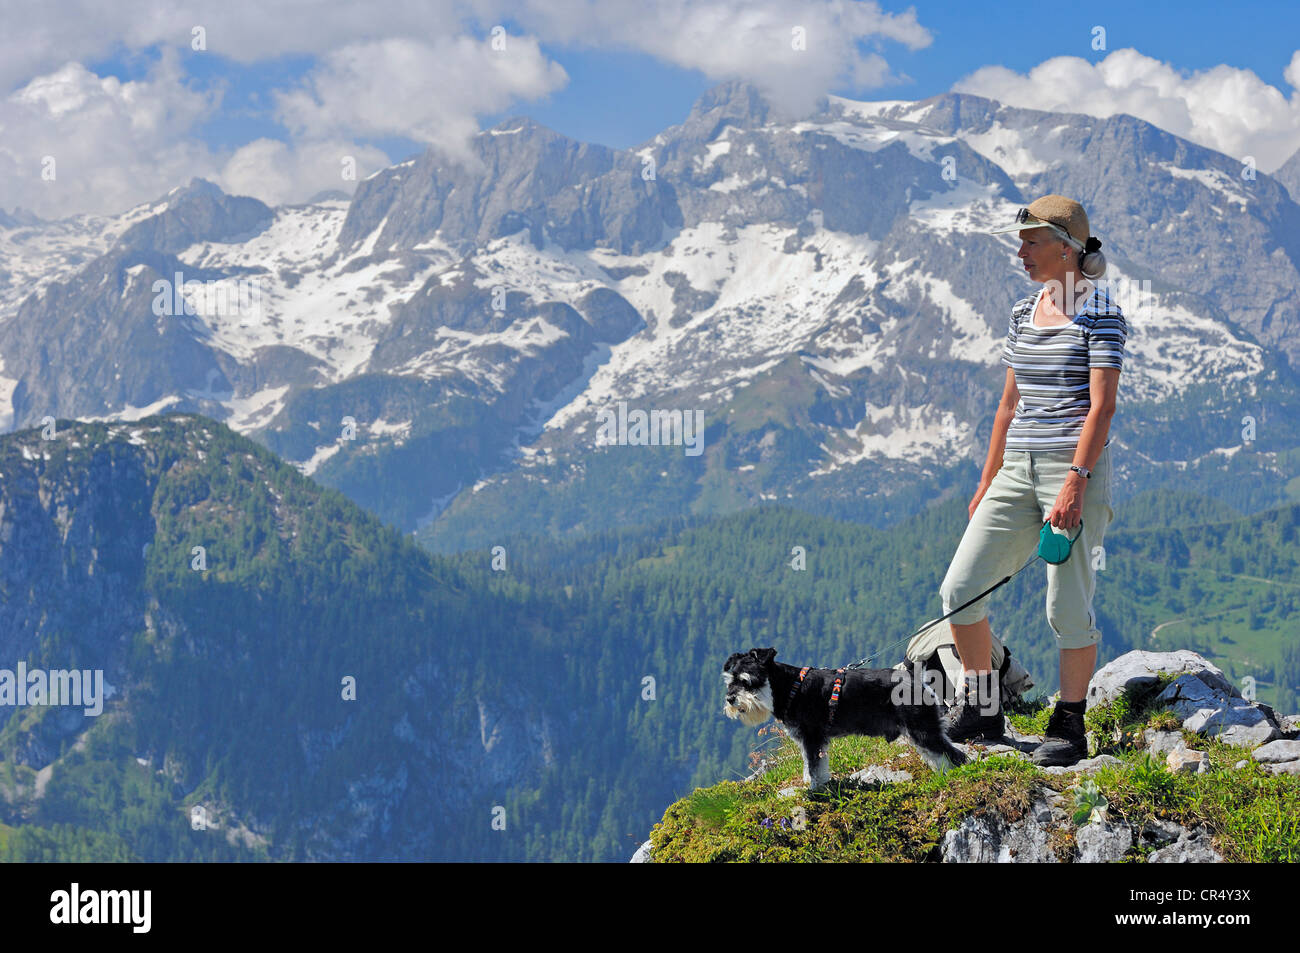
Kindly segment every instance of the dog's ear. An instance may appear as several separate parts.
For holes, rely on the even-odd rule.
[[[777,653],[774,648],[755,648],[750,650],[750,655],[754,657],[761,665],[766,666],[770,664],[775,657]]]

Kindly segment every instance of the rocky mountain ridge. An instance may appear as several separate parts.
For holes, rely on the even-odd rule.
[[[1038,192],[1078,195],[1096,220],[1131,331],[1118,428],[1120,489],[1202,471],[1210,489],[1276,470],[1274,456],[1235,460],[1243,415],[1264,419],[1269,454],[1290,447],[1299,302],[1300,212],[1281,178],[1240,179],[1238,162],[1124,114],[1105,119],[1021,109],[950,93],[917,103],[862,103],[829,96],[820,113],[795,121],[775,118],[753,86],[728,82],[708,91],[685,120],[630,151],[576,142],[524,118],[511,118],[474,138],[475,166],[451,165],[432,151],[371,175],[349,199],[273,209],[199,181],[110,222],[87,223],[70,239],[68,222],[0,226],[0,241],[13,262],[0,304],[0,397],[8,397],[12,426],[33,426],[48,416],[126,420],[169,408],[221,418],[396,525],[443,549],[484,542],[493,529],[512,525],[508,501],[536,497],[545,513],[568,495],[593,495],[585,474],[605,450],[595,440],[597,414],[615,405],[706,413],[712,450],[683,484],[671,467],[643,467],[614,508],[727,510],[778,499],[885,523],[948,491],[983,450],[1010,303],[1035,289],[1017,277],[1014,237],[981,234]],[[1182,403],[1218,408],[1204,426],[1169,433],[1164,421]],[[577,516],[548,517],[549,532],[605,524],[606,499]],[[916,501],[889,501],[871,488],[882,481],[925,487]]]

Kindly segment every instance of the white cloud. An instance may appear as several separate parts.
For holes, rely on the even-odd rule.
[[[207,53],[245,64],[296,54],[323,54],[365,37],[438,35],[455,29],[464,11],[479,4],[454,0],[385,0],[381,3],[340,3],[335,0],[200,0],[183,4],[160,3],[156,0],[59,0],[58,4],[24,2],[19,10],[14,0],[0,0],[0,92],[70,60],[86,63],[109,56],[121,49],[140,51],[158,47],[189,51],[194,27],[203,27]]]
[[[96,75],[74,62],[34,79],[0,101],[0,207],[21,205],[47,218],[81,211],[116,212],[145,199],[156,197],[196,176],[211,175],[217,164],[206,148],[191,138],[193,126],[217,107],[217,97],[186,88],[176,55],[164,54],[145,79],[127,82]],[[53,168],[52,180],[42,178],[43,171]]]
[[[780,110],[803,114],[831,87],[870,88],[897,82],[883,56],[862,46],[885,38],[918,49],[931,41],[913,12],[886,14],[876,3],[831,0],[391,0],[382,4],[338,4],[332,0],[207,0],[180,7],[149,0],[76,0],[12,9],[12,0],[0,0],[0,97],[0,152],[0,207],[21,205],[49,217],[80,211],[114,212],[159,195],[197,175],[270,201],[295,201],[335,186],[340,149],[357,156],[359,177],[383,160],[376,149],[349,145],[353,140],[393,136],[421,141],[465,159],[480,116],[543,97],[566,85],[566,71],[543,54],[539,44],[639,51],[714,79],[752,80]],[[262,138],[215,154],[196,137],[197,126],[218,113],[220,94],[187,88],[180,60],[198,26],[205,31],[206,54],[242,65],[301,53],[319,58],[301,82],[269,93],[276,117],[291,131],[289,143]],[[158,57],[147,78],[124,83],[83,67],[104,57]],[[505,53],[490,49],[492,27],[508,22],[528,35],[508,37]],[[57,182],[40,182],[40,157],[56,155]],[[806,50],[791,48],[794,28],[806,35]]]
[[[320,192],[336,190],[352,193],[356,183],[371,173],[390,165],[389,158],[380,150],[339,139],[296,142],[292,145],[278,140],[260,138],[238,149],[225,164],[216,182],[227,193],[252,196],[272,206],[302,201]],[[355,162],[356,180],[343,180],[343,159],[350,156]]]
[[[881,55],[860,50],[861,43],[888,39],[914,49],[928,46],[933,36],[917,22],[914,9],[901,14],[884,13],[876,2],[842,2],[838,0],[659,0],[612,4],[604,0],[525,0],[512,15],[521,26],[544,41],[576,46],[635,49],[682,68],[695,69],[714,80],[741,79],[752,81],[777,108],[791,115],[805,115],[829,89],[849,85],[856,89],[874,88],[900,82]],[[794,29],[801,29],[806,49],[794,50]]]
[[[486,40],[462,35],[431,40],[390,39],[350,45],[327,55],[298,88],[276,93],[278,118],[296,135],[312,137],[335,136],[402,136],[436,146],[454,157],[469,159],[469,139],[480,131],[476,116],[501,111],[520,99],[537,99],[563,87],[569,77],[559,65],[546,59],[534,38],[506,36],[503,50],[495,51]]]
[[[1294,90],[1289,97],[1257,76],[1253,71],[1222,65],[1186,75],[1169,65],[1132,49],[1115,50],[1096,64],[1077,57],[1057,57],[1044,61],[1024,75],[1002,67],[983,67],[952,86],[954,91],[982,95],[1021,108],[1082,113],[1099,117],[1125,113],[1141,118],[1169,132],[1238,159],[1253,155],[1260,170],[1270,173],[1300,148],[1300,74],[1300,51],[1293,55],[1283,74]]]

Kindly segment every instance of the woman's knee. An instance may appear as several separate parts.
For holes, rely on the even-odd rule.
[[[1048,621],[1055,635],[1058,649],[1069,649],[1086,648],[1099,642],[1102,636],[1096,625],[1095,615],[1090,607],[1064,602],[1049,601],[1047,612]]]
[[[979,594],[980,590],[972,582],[953,575],[950,570],[940,587],[940,594],[945,614],[967,602]],[[987,616],[988,598],[986,597],[952,615],[948,621],[955,624],[963,625],[975,623]]]

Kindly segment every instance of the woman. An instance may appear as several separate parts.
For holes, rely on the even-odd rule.
[[[1087,214],[1077,201],[1050,194],[1019,211],[1016,222],[993,233],[1019,231],[1019,255],[1030,278],[1045,288],[1014,304],[1002,362],[1008,368],[981,481],[969,505],[970,521],[940,589],[946,612],[978,594],[1021,565],[1034,553],[1044,520],[1076,541],[1066,562],[1048,566],[1047,617],[1058,641],[1061,693],[1041,745],[1032,756],[1039,765],[1069,765],[1088,755],[1083,720],[1086,690],[1096,664],[1096,646],[1101,637],[1092,608],[1095,579],[1092,558],[1111,520],[1109,428],[1115,407],[1127,331],[1124,316],[1094,279],[1103,276],[1106,265],[1099,240],[1090,236]],[[966,682],[945,719],[945,730],[953,741],[1002,737],[1004,725],[996,674],[991,665],[987,596],[952,616],[951,623]]]

